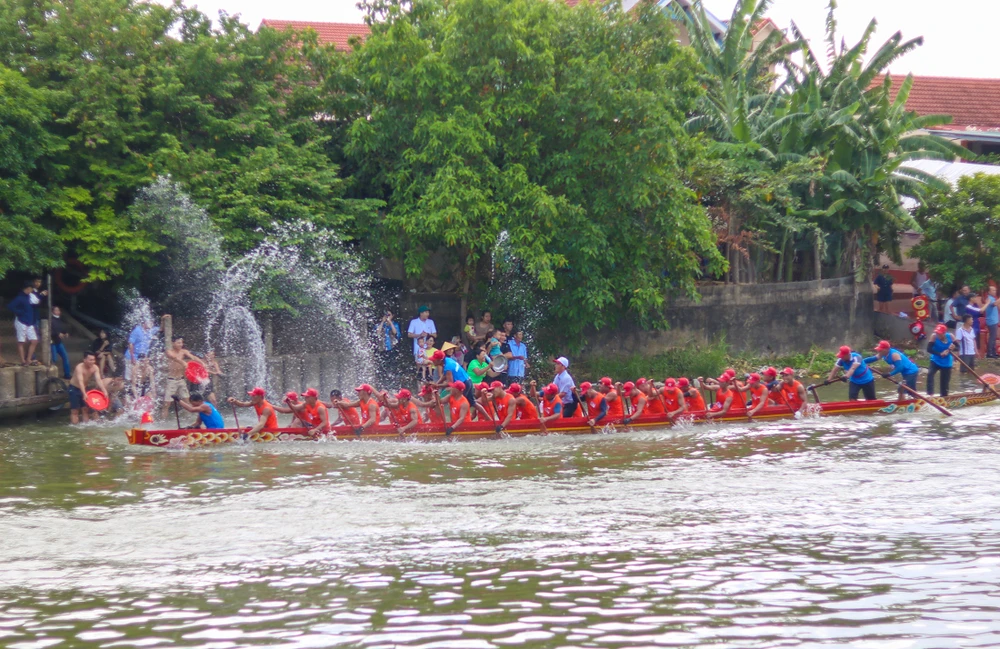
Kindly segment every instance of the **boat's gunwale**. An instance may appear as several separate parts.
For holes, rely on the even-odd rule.
[[[142,428],[133,428],[126,432],[130,444],[164,447],[181,440],[198,446],[203,439],[209,444],[240,441],[246,429],[229,428],[219,429],[179,429],[149,430]],[[879,399],[871,401],[843,401],[818,404],[820,415],[852,415],[909,413],[924,409],[925,402],[917,399],[891,401]],[[514,420],[504,431],[507,436],[517,437],[549,433],[554,434],[572,434],[593,432],[583,416],[556,420],[542,429],[539,420]],[[405,434],[404,438],[490,437],[496,434],[494,422],[473,422],[462,425],[449,435],[440,424],[426,423],[419,424]],[[401,439],[397,429],[389,424],[378,424],[358,436],[351,427],[337,426],[322,437],[340,439]],[[985,404],[998,398],[990,392],[968,392],[933,399],[937,403],[951,407]],[[643,416],[625,425],[622,418],[603,420],[598,429],[611,425],[631,428],[660,428],[673,425],[666,415]],[[317,440],[304,428],[280,428],[263,431],[253,441]],[[745,409],[733,409],[724,416],[709,420],[704,411],[688,415],[685,420],[692,423],[729,423],[750,421]],[[751,421],[789,419],[796,415],[786,406],[768,406],[755,415]]]

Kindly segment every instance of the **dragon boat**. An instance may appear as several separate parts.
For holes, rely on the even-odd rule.
[[[248,428],[151,430],[136,427],[125,432],[130,444],[169,448],[193,448],[231,443],[261,443],[331,439],[344,440],[459,439],[496,437],[495,422],[477,421],[461,425],[448,436],[442,424],[420,423],[401,436],[394,425],[384,423],[373,426],[358,436],[350,426],[333,426],[330,432],[320,436],[312,435],[304,428],[267,429],[253,434],[247,434]],[[513,437],[543,434],[592,434],[599,431],[622,431],[668,427],[675,424],[665,415],[641,416],[627,425],[619,418],[601,420],[596,430],[589,427],[585,417],[560,418],[543,426],[538,419],[512,421],[501,434]],[[901,416],[932,408],[922,399],[888,400],[878,399],[869,401],[847,401],[810,404],[804,409],[806,416]],[[950,409],[987,404],[998,399],[992,391],[980,392],[976,391],[928,398],[940,406]],[[684,424],[727,423],[749,422],[745,409],[731,409],[726,415],[709,420],[704,411],[689,413],[682,418]],[[784,406],[768,406],[757,413],[751,421],[791,419],[801,415]]]

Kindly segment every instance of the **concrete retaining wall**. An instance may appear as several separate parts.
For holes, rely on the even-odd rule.
[[[869,344],[872,340],[874,323],[873,300],[870,284],[856,285],[851,277],[830,280],[756,285],[716,285],[702,287],[700,302],[683,299],[673,301],[665,311],[671,328],[665,331],[645,331],[629,323],[617,330],[591,334],[584,356],[654,354],[692,342],[702,344],[723,339],[735,350],[782,354],[805,351],[814,345],[828,350],[844,344],[857,346]]]

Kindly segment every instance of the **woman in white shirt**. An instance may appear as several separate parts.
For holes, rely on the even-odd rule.
[[[965,316],[962,326],[958,327],[956,331],[956,341],[959,346],[959,355],[961,359],[969,368],[974,369],[976,353],[976,336],[973,327],[973,316]],[[961,367],[961,373],[967,373],[966,367]]]

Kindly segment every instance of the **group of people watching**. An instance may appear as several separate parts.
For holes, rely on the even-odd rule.
[[[407,330],[407,336],[412,339],[414,359],[419,379],[424,381],[441,379],[432,357],[439,352],[453,359],[468,373],[469,381],[473,386],[498,381],[506,387],[514,383],[523,383],[529,366],[529,354],[524,331],[515,329],[513,320],[505,319],[499,327],[493,323],[491,311],[484,311],[479,321],[472,315],[468,316],[461,334],[435,348],[438,328],[430,317],[430,308],[422,305],[418,310],[418,316],[411,321]]]

